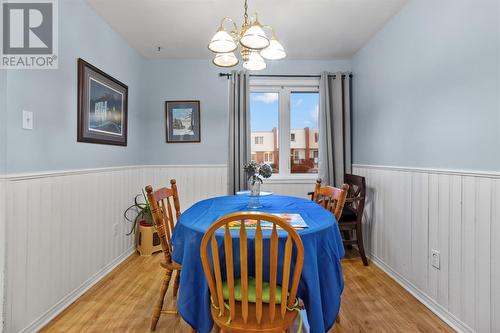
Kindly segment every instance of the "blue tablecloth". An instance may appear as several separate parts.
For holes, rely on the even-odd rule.
[[[343,244],[335,218],[331,213],[312,201],[294,197],[272,195],[259,198],[263,206],[259,211],[274,213],[300,213],[309,227],[299,231],[305,250],[305,258],[298,295],[304,301],[310,326],[312,333],[324,333],[333,326],[340,307],[340,299],[344,284],[340,260],[344,254]],[[175,228],[172,239],[174,249],[173,260],[183,265],[177,304],[182,318],[200,333],[209,333],[213,324],[210,312],[209,291],[202,267],[199,251],[201,240],[208,227],[219,218],[227,214],[240,211],[247,211],[248,196],[225,196],[200,201],[183,213]],[[282,260],[285,236],[281,230],[279,254]],[[269,242],[269,233],[264,232],[264,245]],[[233,241],[234,251],[239,251],[237,238]],[[234,233],[233,238],[239,237]],[[249,245],[251,236],[249,232]]]

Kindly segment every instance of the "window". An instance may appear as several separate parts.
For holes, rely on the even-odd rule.
[[[319,151],[317,150],[315,150],[311,153],[313,153],[312,159],[313,157],[314,162],[317,166],[318,162]]]
[[[319,108],[319,92],[298,92],[292,91],[290,94],[290,118],[291,130],[294,134],[295,140],[291,140],[290,147],[295,153],[294,157],[291,161],[291,173],[318,173],[318,164],[311,156],[311,152],[318,149],[318,144],[316,138],[319,132],[318,128]]]
[[[254,139],[254,143],[257,144],[263,144],[264,137],[262,136],[255,136]]]
[[[273,156],[278,156],[279,152],[278,132],[279,124],[279,92],[251,92],[250,97],[251,119],[251,151],[252,159],[259,163],[269,163],[273,168],[274,173],[279,173],[279,162],[274,160]]]
[[[314,174],[318,172],[318,150],[319,128],[318,124],[319,104],[318,79],[275,79],[251,78],[250,104],[251,134],[252,138],[251,145],[252,158],[259,163],[269,163],[273,168],[273,172],[285,177],[295,175]]]

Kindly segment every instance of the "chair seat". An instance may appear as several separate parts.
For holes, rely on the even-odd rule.
[[[252,277],[248,277],[248,303],[256,303],[256,280]],[[268,282],[263,281],[262,286],[262,303],[269,303],[270,299],[270,287]],[[234,282],[234,294],[235,300],[240,301],[242,300],[242,294],[241,279],[236,279]],[[275,304],[281,304],[281,293],[282,287],[277,283],[275,294]],[[223,281],[223,295],[225,300],[229,300],[229,293],[228,288],[227,281]]]
[[[232,332],[259,331],[260,332],[282,332],[284,327],[288,327],[292,325],[297,315],[297,311],[286,311],[285,318],[281,320],[281,295],[282,287],[276,284],[275,311],[275,318],[272,324],[269,315],[269,309],[270,291],[268,282],[263,281],[262,286],[262,320],[260,324],[257,324],[255,313],[256,309],[256,280],[252,277],[248,277],[248,320],[245,325],[241,316],[241,300],[242,296],[241,279],[235,279],[234,284],[234,289],[236,312],[236,318],[227,325],[227,319],[229,316],[229,310],[226,308],[225,316],[218,317],[220,311],[212,307],[212,314],[218,325],[223,325]],[[229,298],[229,294],[227,281],[223,281],[223,295],[226,302]],[[237,329],[241,326],[241,331]]]
[[[340,220],[339,218],[339,223],[346,222],[355,221],[357,220],[357,216],[355,211],[349,206],[344,206],[342,214]]]
[[[284,318],[282,320],[280,312],[281,306],[279,305],[275,305],[275,318],[272,324],[269,315],[269,304],[263,303],[262,306],[262,319],[260,324],[257,323],[256,316],[256,307],[255,303],[248,303],[248,320],[245,324],[241,315],[242,311],[241,309],[242,303],[240,302],[235,302],[235,317],[228,325],[229,310],[226,309],[223,316],[219,317],[219,310],[211,306],[212,316],[217,325],[227,332],[245,333],[246,332],[283,332],[285,328],[290,328],[295,321],[299,311],[286,311]]]
[[[161,259],[160,264],[160,266],[166,269],[175,270],[179,270],[183,267],[181,265],[173,261],[171,261],[171,263],[166,262],[166,260],[165,259]]]

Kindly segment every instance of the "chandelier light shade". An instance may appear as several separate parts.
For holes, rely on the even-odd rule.
[[[232,67],[238,64],[239,62],[238,58],[235,56],[234,52],[229,52],[225,53],[217,53],[213,61],[214,64],[220,67]]]
[[[211,51],[217,53],[225,53],[232,52],[236,50],[238,46],[231,35],[221,27],[219,29],[213,37],[211,41],[208,46]]]
[[[256,51],[251,51],[247,59],[244,61],[243,66],[246,70],[256,71],[265,69],[267,66],[264,60],[260,54]]]
[[[249,49],[256,50],[260,50],[265,48],[269,46],[270,42],[265,33],[262,27],[258,21],[255,21],[244,33],[240,40],[240,44],[245,47]]]
[[[265,69],[267,65],[264,59],[271,60],[280,60],[286,58],[286,53],[283,46],[276,37],[273,28],[267,25],[261,25],[256,14],[249,18],[247,12],[247,0],[244,0],[244,21],[239,32],[235,21],[225,16],[222,20],[215,34],[212,38],[208,46],[209,50],[216,54],[212,62],[219,67],[232,67],[237,65],[239,61],[234,51],[240,48],[240,55],[243,60],[243,68],[254,71]],[[229,22],[233,24],[234,30],[227,30],[223,27]],[[264,30],[266,28],[271,29],[272,37],[270,39]]]
[[[280,60],[285,58],[286,57],[286,53],[283,47],[279,41],[273,38],[270,42],[269,46],[261,51],[260,54],[263,58],[270,60]]]

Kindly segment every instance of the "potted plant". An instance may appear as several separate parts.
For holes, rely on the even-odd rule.
[[[135,196],[134,203],[125,210],[124,215],[125,219],[132,224],[130,231],[126,234],[128,235],[136,234],[136,250],[142,255],[147,256],[162,250],[160,240],[155,229],[150,207],[147,198],[142,190],[142,193]]]

